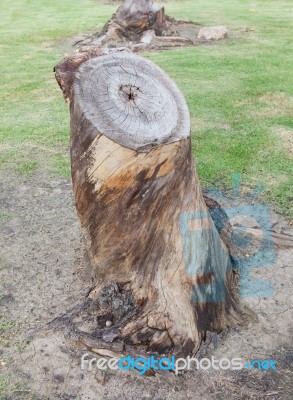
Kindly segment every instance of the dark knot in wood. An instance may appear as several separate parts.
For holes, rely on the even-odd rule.
[[[128,84],[124,85],[119,86],[119,90],[122,94],[123,98],[124,98],[129,101],[135,101],[135,100],[138,96],[138,94],[140,91],[139,87],[131,85],[132,84]]]

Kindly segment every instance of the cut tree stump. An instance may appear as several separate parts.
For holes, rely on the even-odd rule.
[[[159,33],[166,27],[166,19],[164,7],[159,7],[153,4],[153,0],[124,0],[121,5],[111,19],[123,28],[133,32],[141,33],[146,29],[150,28],[150,27]]]
[[[95,278],[95,285],[88,297],[98,303],[97,316],[98,323],[113,327],[108,336],[109,341],[119,338],[129,345],[144,344],[149,350],[164,353],[172,350],[173,354],[184,356],[195,352],[208,330],[220,331],[243,321],[244,315],[239,304],[231,258],[217,231],[208,211],[196,172],[191,149],[189,112],[185,100],[174,82],[159,68],[150,61],[126,51],[93,49],[89,52],[79,53],[60,62],[55,69],[56,78],[70,106],[71,128],[71,155],[72,179],[76,208],[84,233]]]
[[[168,48],[180,46],[195,46],[194,42],[190,39],[180,36],[176,31],[176,24],[184,23],[188,25],[188,21],[177,21],[165,15],[165,9],[154,4],[152,0],[124,0],[120,6],[110,19],[104,26],[101,31],[75,43],[77,45],[83,49],[87,48],[92,45],[98,47],[126,47],[134,51],[145,49],[153,45],[158,48],[164,47]]]

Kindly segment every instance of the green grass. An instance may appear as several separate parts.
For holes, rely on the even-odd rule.
[[[199,175],[205,187],[215,184],[221,187],[231,187],[231,174],[238,172],[243,174],[243,183],[247,189],[261,183],[266,185],[265,198],[280,211],[293,216],[292,203],[293,172],[292,151],[290,159],[288,147],[293,134],[293,86],[292,49],[293,13],[292,0],[209,0],[169,2],[165,4],[168,14],[178,18],[189,19],[207,25],[225,24],[231,31],[230,40],[214,45],[146,55],[163,68],[177,83],[185,95],[191,113],[193,147]],[[0,54],[1,58],[0,93],[1,124],[0,145],[0,168],[9,169],[27,175],[44,166],[51,172],[69,177],[69,121],[67,109],[53,76],[52,68],[63,56],[60,43],[66,38],[79,33],[98,30],[117,7],[88,0],[43,0],[15,0],[2,4],[0,21],[1,37]],[[252,29],[247,33],[241,32],[241,28],[246,25]]]
[[[5,398],[4,396],[6,392],[7,387],[9,384],[10,377],[7,374],[1,377],[0,378],[0,400],[5,400]]]
[[[0,253],[0,271],[5,269],[8,268],[8,265],[2,258]],[[8,218],[10,217],[6,215],[6,216],[3,217],[1,222],[1,219],[0,222],[1,223],[7,218]]]
[[[14,398],[14,399],[23,400],[31,400],[39,398],[39,397],[35,395],[33,391],[27,389],[24,385],[20,384],[14,385],[11,382],[11,375],[7,374],[6,374],[2,377],[0,377],[0,400],[6,400]]]
[[[9,212],[5,211],[2,211],[0,208],[0,225],[3,221],[4,222],[12,216],[13,215]],[[1,266],[1,262],[0,260],[0,264]]]
[[[9,366],[13,368],[14,360],[14,352],[22,353],[27,345],[27,340],[19,340],[15,341],[15,336],[20,333],[20,327],[17,321],[12,320],[0,314],[0,400],[4,400],[9,398],[13,398],[31,400],[34,398],[33,393],[20,383],[12,382],[11,376],[8,370]],[[0,293],[0,302],[2,297]]]

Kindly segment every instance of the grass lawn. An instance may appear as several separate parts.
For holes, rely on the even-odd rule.
[[[292,0],[192,0],[166,3],[167,14],[178,18],[189,19],[207,25],[226,25],[231,31],[230,39],[220,44],[146,55],[166,70],[182,90],[187,100],[192,118],[192,137],[198,172],[205,188],[215,183],[218,187],[231,187],[231,173],[243,173],[243,183],[247,190],[261,183],[265,185],[265,198],[280,211],[293,216],[292,204],[293,142],[293,59],[292,48],[293,14]],[[44,167],[48,172],[69,176],[69,121],[67,109],[53,75],[53,67],[63,56],[61,42],[72,35],[97,30],[110,16],[117,6],[107,5],[91,0],[42,0],[15,0],[2,3],[0,24],[1,30],[0,52],[1,62],[0,89],[1,125],[0,140],[0,168],[25,175],[33,174],[36,169]],[[242,26],[249,26],[249,32],[241,32]]]

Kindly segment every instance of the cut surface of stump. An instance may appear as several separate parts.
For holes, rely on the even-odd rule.
[[[112,340],[119,338],[129,345],[145,344],[149,350],[164,353],[170,351],[184,356],[196,352],[208,329],[218,331],[242,322],[243,316],[235,288],[235,276],[230,256],[211,218],[201,190],[195,167],[191,149],[189,113],[184,98],[175,84],[162,70],[149,61],[127,52],[94,49],[62,60],[55,69],[57,80],[70,104],[71,132],[71,159],[73,187],[76,207],[84,233],[95,278],[95,284],[89,297],[98,304],[97,321],[102,325],[109,321],[108,333]]]
[[[157,67],[149,61],[141,57],[130,57],[128,52],[117,52],[117,53],[91,59],[81,65],[76,75],[74,86],[74,93],[82,112],[98,131],[122,146],[136,150],[147,150],[151,147],[185,138],[189,135],[189,116],[186,104],[176,85]]]

